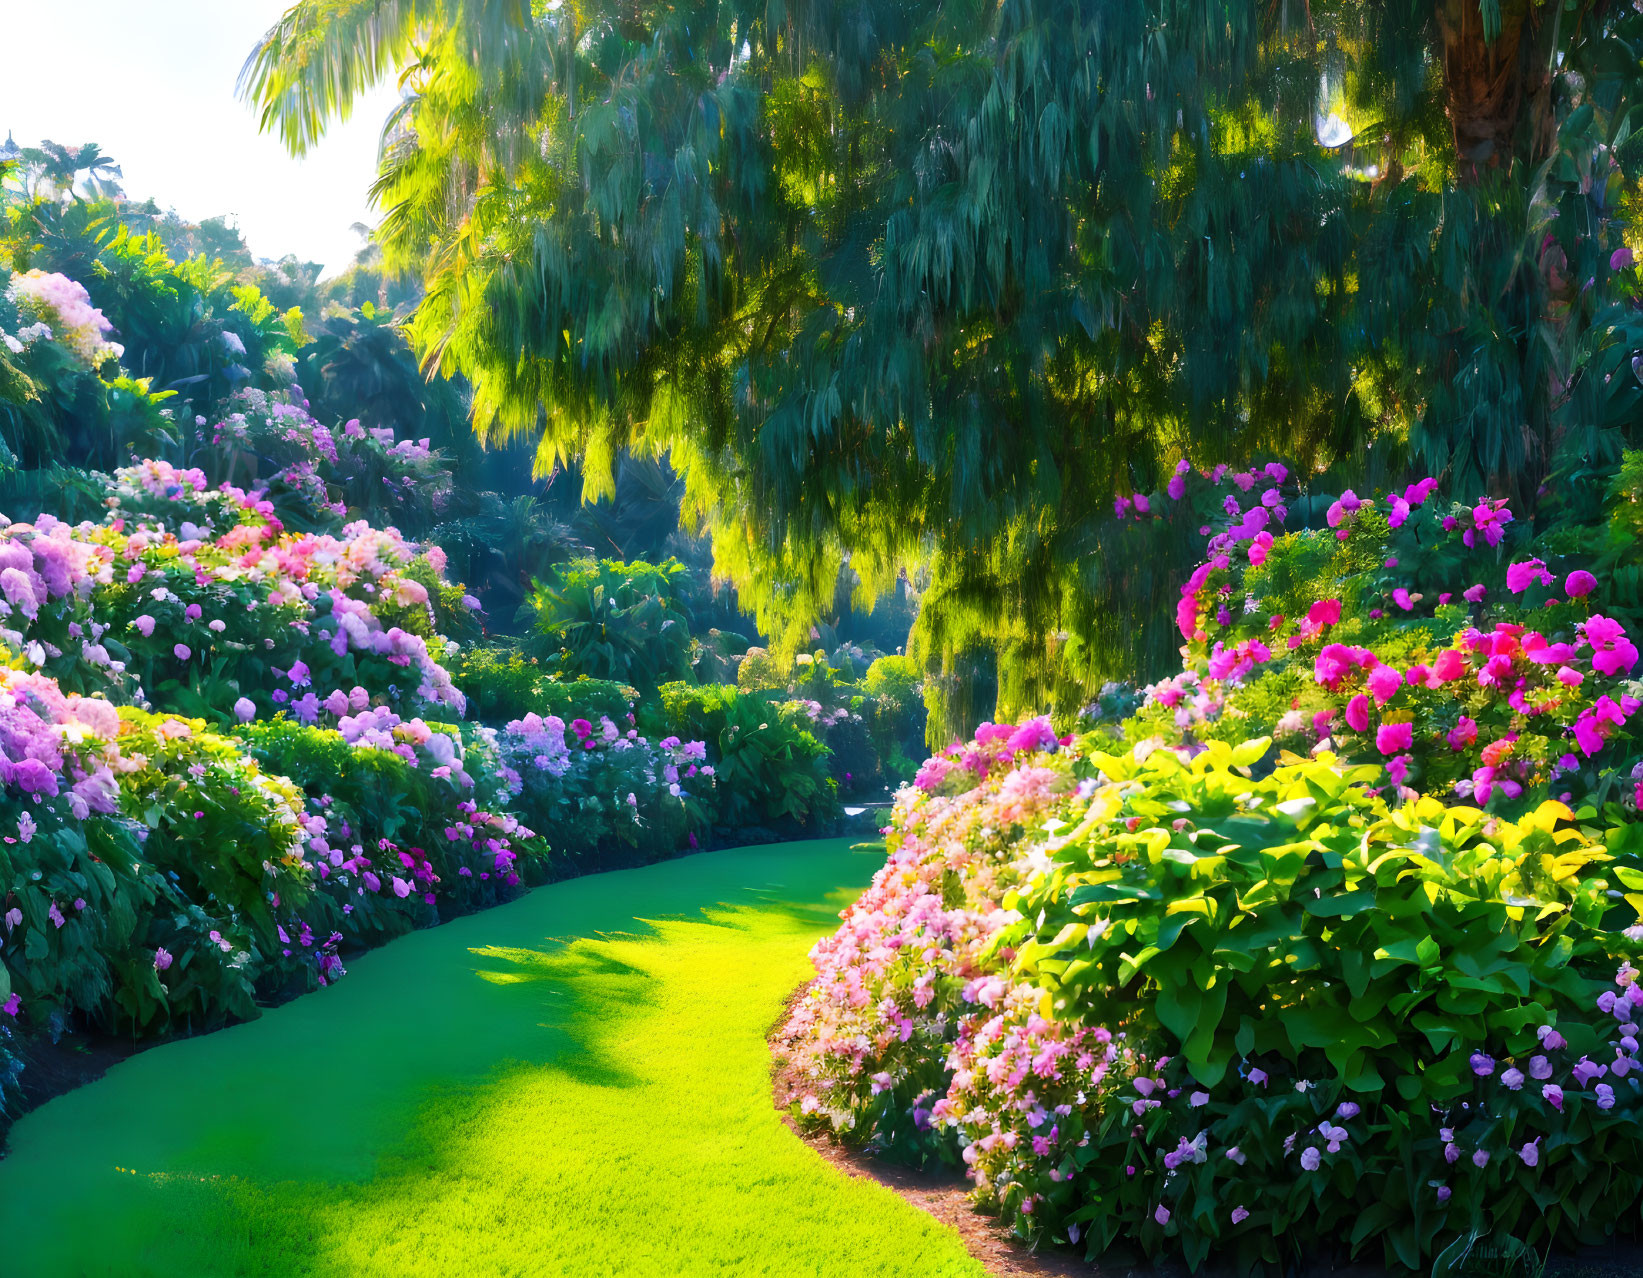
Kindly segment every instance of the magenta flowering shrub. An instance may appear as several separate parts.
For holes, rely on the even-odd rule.
[[[1080,1246],[1094,1257],[1118,1240],[1196,1265],[1215,1252],[1250,1268],[1333,1251],[1420,1271],[1453,1239],[1475,1230],[1539,1245],[1604,1229],[1633,1209],[1643,1187],[1634,957],[1643,942],[1635,889],[1643,877],[1623,837],[1607,852],[1562,804],[1545,803],[1515,823],[1425,797],[1393,807],[1367,787],[1379,772],[1327,755],[1267,767],[1268,742],[1102,753],[1035,731],[1044,748],[1005,753],[1013,730],[989,727],[898,799],[885,869],[813,955],[818,973],[778,1038],[801,1117],[903,1157],[958,1156],[978,1190],[1024,1237]]]
[[[1267,732],[1292,753],[1333,751],[1348,759],[1385,764],[1387,780],[1400,790],[1497,808],[1546,796],[1615,798],[1613,777],[1630,766],[1633,751],[1628,723],[1642,705],[1630,680],[1639,654],[1623,623],[1589,606],[1598,580],[1585,568],[1563,563],[1556,572],[1528,546],[1514,551],[1512,514],[1503,501],[1444,502],[1430,478],[1378,500],[1345,493],[1327,508],[1324,527],[1273,536],[1284,501],[1245,506],[1237,493],[1228,493],[1227,516],[1218,529],[1206,526],[1209,555],[1183,586],[1177,620],[1186,642],[1184,671],[1149,688],[1130,734],[1178,746]]]
[[[116,469],[107,503],[111,518],[132,528],[151,527],[162,531],[173,529],[181,541],[208,539],[243,522],[264,522],[266,512],[257,510],[257,501],[243,491],[228,485],[215,486],[199,468],[180,469],[163,460],[147,459]]]

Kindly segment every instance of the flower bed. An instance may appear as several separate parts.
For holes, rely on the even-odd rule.
[[[564,715],[528,715],[500,726],[454,723],[466,702],[444,665],[460,648],[446,633],[470,614],[462,589],[444,580],[441,552],[356,520],[332,532],[291,533],[265,495],[207,483],[202,473],[146,460],[110,478],[106,520],[69,525],[48,515],[0,528],[0,637],[18,669],[0,665],[0,1099],[17,1074],[16,1035],[87,1025],[134,1035],[198,1029],[254,1015],[258,1005],[344,976],[343,952],[516,895],[525,886],[640,846],[659,857],[692,845],[712,819],[715,777],[702,742],[641,736],[625,699],[621,726],[598,710],[615,684],[591,689],[580,714],[576,685],[554,690]]]
[[[1512,823],[1424,797],[1393,808],[1369,787],[1378,772],[1324,755],[1271,768],[1269,742],[1211,746],[1189,762],[1170,750],[1111,755],[1085,743],[1061,746],[1042,722],[1022,730],[984,728],[971,746],[933,766],[897,803],[886,867],[813,956],[819,973],[778,1040],[790,1066],[811,1081],[800,1114],[877,1150],[960,1161],[984,1198],[1022,1235],[1102,1251],[1117,1240],[1197,1264],[1215,1250],[1246,1264],[1279,1263],[1336,1247],[1412,1270],[1473,1228],[1534,1244],[1581,1239],[1623,1217],[1643,1193],[1643,1095],[1638,1084],[1635,968],[1643,871],[1628,849],[1611,850],[1554,801]]]
[[[818,974],[777,1039],[790,1072],[809,1081],[797,1105],[802,1119],[894,1157],[952,1160],[1019,1234],[1099,1253],[1118,1242],[1196,1265],[1217,1254],[1248,1268],[1347,1254],[1413,1272],[1470,1236],[1537,1247],[1601,1238],[1643,1199],[1643,1098],[1638,1065],[1643,888],[1633,730],[1643,699],[1626,595],[1607,586],[1604,557],[1627,545],[1640,463],[1629,457],[1606,512],[1607,532],[1534,539],[1501,500],[1444,501],[1430,479],[1379,497],[1313,501],[1294,491],[1283,466],[1200,475],[1183,465],[1163,495],[1120,504],[1121,518],[1200,518],[1207,556],[1181,589],[1182,670],[1137,692],[1110,684],[1081,717],[1086,735],[1056,737],[1047,721],[991,726],[929,761],[895,806],[885,869],[813,956]],[[1285,533],[1285,520],[1311,506],[1318,526]]]
[[[1267,733],[1294,754],[1328,749],[1355,761],[1383,763],[1391,786],[1504,812],[1521,810],[1541,798],[1637,803],[1627,778],[1638,756],[1628,724],[1642,704],[1630,678],[1640,655],[1623,619],[1604,611],[1604,589],[1592,554],[1558,553],[1528,538],[1503,501],[1445,502],[1430,478],[1376,500],[1345,493],[1329,505],[1321,526],[1283,535],[1280,520],[1295,496],[1268,474],[1264,493],[1227,480],[1222,515],[1206,526],[1208,556],[1183,586],[1176,618],[1185,641],[1182,672],[1145,689],[1143,705],[1124,729],[1128,739],[1185,747]],[[1616,492],[1610,519],[1622,518],[1629,502]],[[1554,544],[1580,548],[1567,537]]]

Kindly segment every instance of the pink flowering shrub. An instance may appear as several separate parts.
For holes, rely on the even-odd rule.
[[[181,541],[209,539],[243,522],[266,523],[268,518],[258,510],[256,500],[238,488],[213,485],[199,468],[180,469],[163,460],[147,459],[116,470],[107,503],[111,519],[122,521],[128,528],[152,527],[160,531],[173,530]]]
[[[1639,653],[1624,624],[1590,606],[1597,580],[1586,568],[1547,562],[1511,539],[1516,523],[1503,501],[1443,502],[1430,479],[1378,500],[1345,493],[1328,507],[1324,527],[1264,538],[1272,520],[1250,520],[1264,505],[1245,511],[1233,492],[1221,529],[1207,528],[1209,556],[1183,585],[1177,620],[1186,643],[1184,672],[1150,687],[1130,735],[1188,747],[1265,732],[1297,755],[1328,750],[1355,761],[1382,763],[1392,787],[1496,808],[1547,796],[1604,796],[1632,752],[1627,724],[1641,706],[1629,683]]]
[[[3,292],[27,327],[2,339],[16,354],[33,341],[55,341],[89,371],[98,369],[109,360],[118,360],[124,352],[120,345],[105,340],[114,325],[93,305],[83,285],[61,274],[32,270],[22,274],[12,274]]]
[[[35,524],[12,524],[0,533],[0,638],[57,677],[87,689],[123,686],[160,707],[224,720],[242,697],[264,715],[283,708],[312,723],[328,700],[366,695],[406,709],[424,706],[461,713],[464,700],[441,661],[452,645],[437,632],[428,580],[438,582],[444,559],[436,548],[425,551],[390,530],[350,523],[339,536],[285,534],[262,502],[251,504],[250,521],[238,523],[219,536],[184,538],[151,525],[70,526],[44,516]],[[183,520],[183,531],[205,532]]]
[[[1643,877],[1625,836],[1609,851],[1560,804],[1545,802],[1515,823],[1425,797],[1389,806],[1373,766],[1352,767],[1328,752],[1272,766],[1268,741],[1103,753],[1030,727],[1034,748],[1011,748],[1016,729],[989,727],[935,764],[897,801],[886,867],[813,955],[818,973],[777,1040],[803,1116],[857,1142],[908,1157],[958,1157],[983,1198],[1025,1237],[1079,1246],[1094,1257],[1119,1240],[1196,1265],[1215,1252],[1249,1268],[1335,1251],[1414,1270],[1473,1228],[1540,1246],[1617,1222],[1643,1193],[1643,1114],[1633,962],[1643,939],[1634,887]]]
[[[889,858],[835,935],[819,941],[811,956],[819,971],[780,1036],[778,1050],[801,1094],[801,1112],[890,1153],[920,1159],[946,1148],[933,1134],[932,1109],[946,1089],[947,1059],[967,1019],[995,1007],[1004,985],[990,978],[983,956],[999,931],[1017,917],[1002,902],[1031,873],[1022,834],[1069,815],[1080,801],[1077,781],[1046,719],[1019,728],[984,724],[973,743],[952,749],[924,764],[915,785],[899,793],[889,832]]]

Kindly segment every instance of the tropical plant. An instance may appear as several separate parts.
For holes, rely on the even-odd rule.
[[[1642,881],[1629,828],[1600,839],[1564,805],[1548,801],[1513,823],[1423,797],[1392,809],[1369,788],[1379,769],[1344,766],[1331,755],[1270,765],[1271,742],[1219,743],[1188,759],[1171,750],[1067,748],[1042,723],[984,728],[974,742],[927,766],[894,815],[889,863],[816,956],[819,973],[784,1033],[802,1114],[861,1142],[913,1156],[953,1157],[1022,1236],[1080,1245],[1092,1258],[1120,1240],[1197,1265],[1217,1253],[1250,1270],[1322,1254],[1373,1255],[1398,1271],[1422,1271],[1457,1237],[1489,1235],[1536,1247],[1586,1236],[1629,1213],[1643,1184],[1633,1169],[1643,1115],[1633,1012]]]
[[[716,824],[729,827],[780,824],[804,825],[830,820],[838,813],[837,786],[827,773],[828,749],[812,734],[802,713],[741,692],[733,686],[697,687],[679,681],[661,686],[653,703],[642,704],[641,727],[653,734],[665,732],[690,740],[706,741],[708,762],[716,769]]]
[[[679,593],[685,566],[671,559],[657,565],[606,560],[578,560],[554,570],[551,582],[539,583],[531,599],[540,644],[561,674],[630,683],[645,693],[689,673],[691,642],[689,619],[682,609]]]

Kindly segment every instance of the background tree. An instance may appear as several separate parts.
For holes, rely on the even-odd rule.
[[[1113,519],[1114,496],[1156,489],[1174,459],[1242,462],[1273,453],[1361,485],[1431,468],[1455,489],[1535,498],[1563,457],[1606,463],[1638,412],[1630,354],[1641,345],[1622,230],[1637,158],[1631,131],[1643,21],[1634,6],[1597,0],[1446,0],[1225,6],[1209,0],[654,4],[607,0],[544,8],[516,0],[302,0],[247,62],[243,90],[297,152],[396,66],[406,95],[388,123],[377,190],[386,258],[421,271],[426,293],[410,328],[429,369],[470,378],[480,436],[533,438],[539,470],[581,457],[590,498],[611,490],[610,465],[624,449],[671,457],[717,559],[784,648],[800,648],[848,562],[868,600],[913,564],[930,573],[913,644],[929,669],[935,737],[991,711],[1056,700],[1068,705],[1113,672],[1148,673],[1174,646],[1166,611],[1193,528]]]

